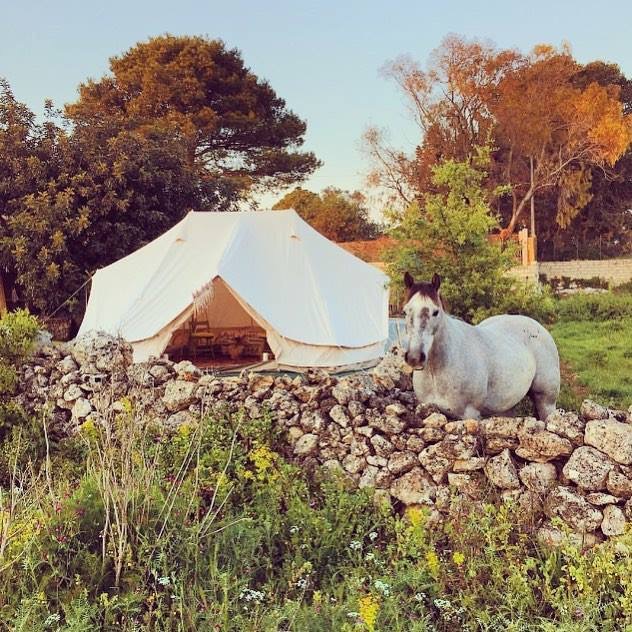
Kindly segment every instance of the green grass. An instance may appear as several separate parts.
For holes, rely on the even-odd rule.
[[[575,383],[568,371],[565,372],[560,401],[561,406],[567,408],[576,408],[578,401],[584,396],[588,396],[606,405],[626,408],[632,404],[632,316],[613,320],[593,321],[582,321],[572,320],[559,322],[549,328],[558,346],[563,363],[575,374],[577,379]]]

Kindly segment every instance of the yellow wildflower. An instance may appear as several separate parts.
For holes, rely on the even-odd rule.
[[[274,474],[273,469],[278,455],[267,446],[265,445],[259,444],[248,454],[248,458],[255,468],[257,480],[263,481],[267,478],[274,478]]]
[[[408,520],[413,528],[416,528],[422,525],[424,521],[424,513],[422,509],[418,506],[413,505],[406,508],[405,515]]]
[[[359,614],[361,619],[366,626],[369,632],[373,632],[375,629],[375,624],[380,608],[379,601],[372,595],[363,596],[359,601]]]
[[[435,551],[434,550],[430,550],[426,553],[425,557],[428,569],[433,577],[437,576],[439,572],[440,568],[440,561]]]
[[[465,557],[463,553],[458,551],[455,551],[452,556],[453,561],[457,566],[461,566],[465,561]]]

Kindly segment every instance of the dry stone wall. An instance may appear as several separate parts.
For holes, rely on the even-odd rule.
[[[21,371],[21,390],[18,399],[26,409],[36,413],[47,410],[48,433],[59,438],[73,433],[88,418],[107,424],[108,415],[123,408],[122,398],[129,397],[145,419],[156,420],[170,430],[184,423],[196,423],[200,415],[218,406],[256,418],[267,410],[286,438],[285,455],[308,469],[324,468],[339,472],[361,488],[371,488],[378,497],[391,500],[397,506],[421,505],[427,507],[432,520],[440,521],[464,500],[470,505],[494,498],[519,504],[522,514],[530,518],[539,538],[550,545],[560,542],[564,534],[556,519],[566,524],[583,544],[592,544],[605,537],[620,535],[632,519],[632,410],[611,410],[587,399],[578,413],[558,410],[545,421],[529,417],[495,417],[479,420],[448,420],[444,415],[416,402],[409,374],[398,354],[390,354],[372,371],[339,378],[317,370],[298,376],[253,374],[222,378],[204,374],[188,361],[175,364],[163,359],[141,364],[131,363],[131,348],[125,343],[102,334],[88,334],[67,348],[43,347]]]

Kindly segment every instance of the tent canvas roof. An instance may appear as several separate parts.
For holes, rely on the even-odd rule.
[[[345,348],[361,348],[385,341],[388,336],[388,293],[385,275],[337,246],[315,231],[292,210],[227,213],[191,212],[180,222],[160,237],[124,258],[98,271],[93,278],[91,295],[80,333],[95,328],[119,335],[133,343],[152,338],[189,309],[195,300],[211,292],[213,279],[220,277],[242,303],[251,309],[281,337],[301,344]]]

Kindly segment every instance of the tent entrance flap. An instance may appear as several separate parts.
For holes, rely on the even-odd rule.
[[[170,340],[165,351],[171,359],[192,359],[196,364],[209,366],[246,365],[261,361],[266,352],[271,360],[272,354],[266,340],[266,332],[235,298],[229,288],[221,278],[217,277],[213,280],[211,297],[201,308],[191,310],[191,316],[172,332]]]

